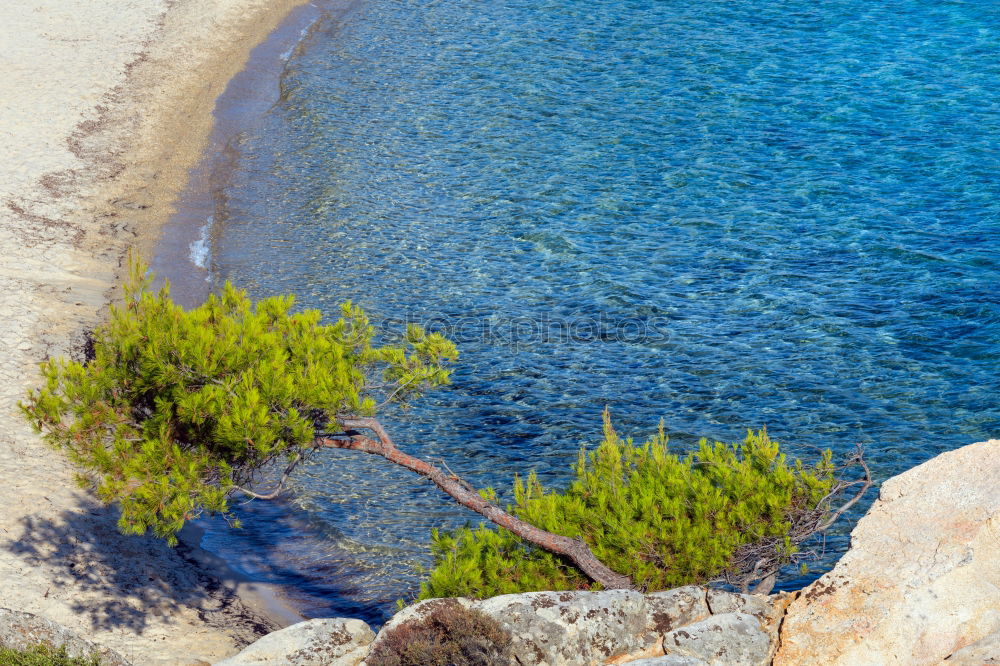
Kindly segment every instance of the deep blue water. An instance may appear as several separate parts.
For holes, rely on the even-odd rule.
[[[880,481],[947,449],[1000,435],[1000,195],[1000,15],[994,2],[806,0],[672,0],[453,2],[369,0],[317,25],[286,65],[280,98],[265,118],[234,141],[235,167],[217,193],[214,270],[259,297],[294,290],[301,305],[329,311],[350,297],[379,321],[420,320],[457,338],[462,356],[451,387],[384,419],[402,448],[449,466],[477,485],[507,487],[513,473],[535,469],[552,485],[564,481],[579,445],[598,441],[601,409],[610,404],[618,429],[643,439],[662,417],[679,450],[702,435],[731,441],[762,424],[799,456],[827,446],[842,455],[861,443]],[[417,588],[413,565],[428,562],[429,529],[474,519],[419,479],[356,454],[330,453],[303,470],[287,503],[249,506],[241,534],[213,529],[205,545],[224,553],[253,550],[242,562],[265,578],[294,586],[296,600],[309,615],[355,615],[377,622]],[[810,577],[788,576],[781,585],[793,589],[828,569],[845,548],[857,511],[830,538]]]

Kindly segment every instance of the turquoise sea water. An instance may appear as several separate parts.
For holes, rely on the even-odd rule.
[[[703,436],[735,441],[747,427],[763,426],[802,457],[828,446],[841,456],[862,443],[879,481],[960,445],[1000,435],[1000,96],[1000,16],[993,2],[756,0],[460,3],[368,0],[317,24],[286,63],[280,99],[258,124],[244,129],[230,144],[231,169],[215,191],[214,272],[262,296],[294,290],[301,305],[332,312],[347,297],[364,306],[376,321],[421,321],[456,338],[462,354],[452,387],[384,420],[402,448],[433,461],[442,460],[476,485],[507,487],[513,473],[536,469],[552,485],[564,481],[579,445],[598,440],[601,408],[610,405],[619,430],[645,438],[662,418],[679,450]],[[308,615],[352,615],[379,622],[397,599],[414,595],[432,526],[456,526],[475,517],[448,502],[429,484],[357,454],[330,453],[306,467],[285,503],[247,505],[243,532],[212,529],[205,543],[265,579],[290,585],[294,599]],[[845,548],[856,512],[828,538],[810,576],[787,575],[780,585],[795,588],[828,569]]]

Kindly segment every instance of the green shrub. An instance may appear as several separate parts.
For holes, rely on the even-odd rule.
[[[454,600],[441,601],[424,619],[409,622],[381,634],[378,643],[364,662],[370,666],[492,666],[509,662],[510,636],[496,620],[474,609],[467,609]]]
[[[638,588],[653,591],[718,579],[740,582],[748,574],[742,554],[763,549],[773,562],[790,562],[799,549],[792,537],[795,525],[821,515],[835,479],[829,450],[815,466],[807,469],[798,460],[790,465],[766,431],[750,432],[740,445],[701,441],[697,451],[683,457],[670,453],[663,428],[642,446],[620,439],[604,412],[604,440],[591,452],[580,451],[573,481],[565,492],[546,491],[533,473],[524,481],[515,478],[512,514],[547,531],[584,540],[598,559],[619,573],[630,575]],[[478,598],[536,590],[596,589],[596,585],[566,560],[526,543],[507,531],[482,526],[433,535],[434,566],[421,590],[421,598],[464,596]]]
[[[25,650],[21,650],[0,646],[0,666],[101,666],[97,655],[86,658],[68,656],[65,646],[57,648],[47,644],[39,644]]]

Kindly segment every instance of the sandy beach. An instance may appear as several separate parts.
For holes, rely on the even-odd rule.
[[[36,380],[36,364],[47,357],[78,354],[86,330],[97,324],[112,297],[127,250],[134,246],[148,258],[192,165],[199,159],[211,129],[214,101],[251,52],[301,0],[27,0],[0,4],[0,252],[0,515],[0,607],[29,612],[57,622],[139,664],[210,664],[287,621],[259,593],[195,547],[170,548],[151,538],[121,537],[115,528],[115,511],[98,505],[74,484],[71,466],[43,445],[17,414],[16,403]]]

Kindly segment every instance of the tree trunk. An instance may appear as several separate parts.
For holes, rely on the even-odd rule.
[[[346,430],[344,437],[317,437],[316,442],[317,446],[354,450],[382,456],[390,461],[426,477],[460,504],[474,511],[525,540],[549,551],[568,558],[589,577],[607,589],[635,589],[630,577],[615,572],[598,560],[583,541],[547,532],[519,519],[486,500],[456,476],[449,474],[430,464],[407,454],[396,447],[378,420],[372,418],[356,419],[346,418],[339,421]],[[379,439],[375,440],[355,432],[360,429],[372,430]]]

